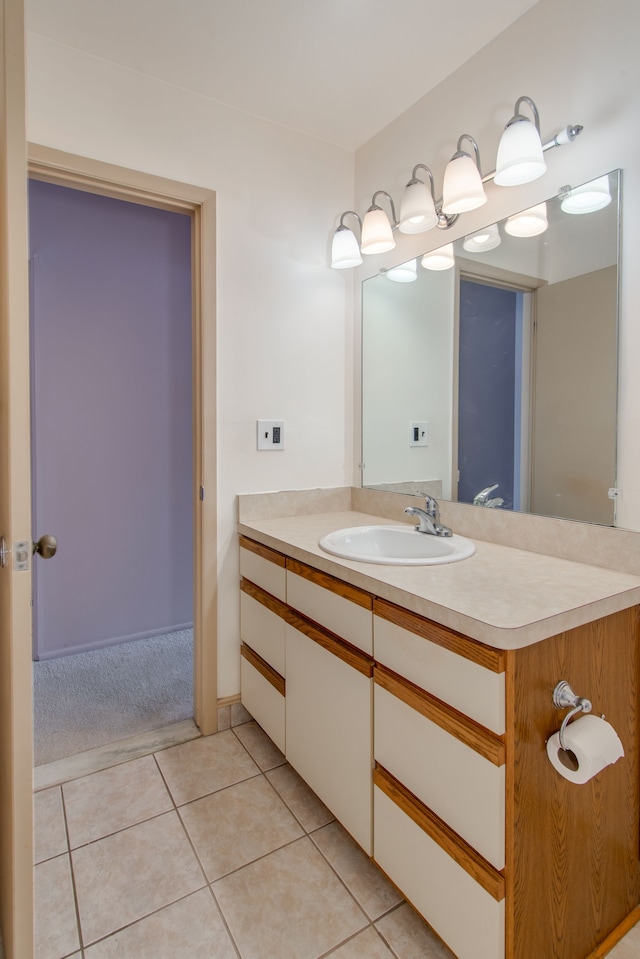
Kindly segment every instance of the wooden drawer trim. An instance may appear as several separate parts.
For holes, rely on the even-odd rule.
[[[374,682],[469,747],[498,767],[505,764],[505,748],[504,739],[474,721],[456,709],[438,699],[434,696],[386,667],[376,663],[374,669]]]
[[[241,648],[241,655],[271,684],[284,698],[286,687],[285,679],[247,644],[242,643]]]
[[[505,898],[505,884],[504,873],[498,871],[401,783],[376,762],[373,777],[374,785],[379,788],[462,868],[490,894],[498,903]]]
[[[503,673],[505,669],[503,652],[481,644],[419,615],[395,605],[384,599],[374,598],[373,613],[390,622],[449,650],[495,673]]]
[[[240,590],[268,609],[273,613],[283,619],[287,618],[289,610],[287,605],[249,580],[243,577],[240,583]]]
[[[360,650],[336,636],[320,627],[316,624],[291,610],[288,610],[287,623],[365,676],[371,678],[373,674],[373,660]]]
[[[334,577],[307,566],[294,559],[288,557],[286,561],[287,570],[352,602],[370,611],[373,607],[373,596],[365,591],[344,582]]]
[[[244,548],[269,561],[282,568],[286,567],[286,557],[272,549],[254,541],[249,539],[242,535],[239,536],[240,547]]]

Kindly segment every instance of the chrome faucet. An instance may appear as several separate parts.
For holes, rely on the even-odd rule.
[[[495,484],[480,491],[473,499],[473,505],[488,507],[493,508],[502,506],[504,502],[504,498],[498,497],[490,498],[491,493],[498,488],[499,484]]]
[[[425,509],[409,506],[404,511],[406,514],[416,516],[419,521],[415,528],[419,532],[438,536],[447,537],[452,537],[452,530],[440,524],[439,506],[436,500],[431,496],[427,494],[425,502]]]

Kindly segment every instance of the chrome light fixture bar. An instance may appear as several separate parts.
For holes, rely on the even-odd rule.
[[[482,175],[479,148],[475,138],[465,133],[459,137],[455,153],[445,168],[442,199],[436,201],[433,172],[426,164],[418,163],[413,169],[411,178],[405,187],[398,221],[393,200],[387,191],[379,190],[374,193],[372,202],[361,224],[361,240],[358,250],[356,235],[343,224],[346,215],[359,216],[351,210],[342,215],[332,245],[332,268],[343,268],[362,264],[362,256],[387,252],[395,248],[394,230],[409,234],[422,233],[433,228],[448,229],[462,213],[478,208],[488,202],[483,183],[493,180],[500,186],[513,186],[527,183],[543,175],[547,168],[543,155],[550,149],[571,143],[582,131],[582,125],[568,125],[544,144],[541,139],[539,113],[535,103],[528,96],[520,96],[515,104],[514,114],[506,125],[498,147],[496,170]],[[534,207],[537,231],[545,230],[546,217]],[[376,201],[381,196],[388,198],[391,211],[391,220]],[[420,169],[427,173],[428,183],[418,177]],[[521,112],[525,106],[531,111],[532,120]],[[462,148],[465,140],[471,145],[471,150]]]

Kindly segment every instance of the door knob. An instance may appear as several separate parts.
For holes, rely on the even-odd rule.
[[[56,537],[51,534],[44,534],[37,542],[33,542],[32,550],[33,554],[38,554],[44,559],[52,558],[56,554],[57,548],[57,542]]]

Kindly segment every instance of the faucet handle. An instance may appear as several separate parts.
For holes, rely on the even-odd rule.
[[[439,506],[437,500],[429,494],[426,494],[425,499],[425,507],[426,511],[429,515],[439,521]]]

